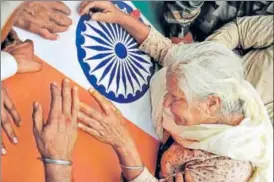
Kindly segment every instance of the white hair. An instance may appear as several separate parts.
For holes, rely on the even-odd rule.
[[[233,113],[240,113],[245,112],[245,108],[250,106],[247,105],[250,100],[251,95],[248,95],[248,91],[241,85],[245,83],[242,60],[232,51],[223,45],[218,43],[206,41],[205,42],[186,45],[177,45],[173,47],[170,53],[172,56],[172,62],[169,63],[168,68],[168,73],[176,74],[178,80],[179,88],[185,93],[188,103],[192,103],[193,99],[198,100],[202,100],[207,99],[209,95],[214,95],[219,97],[221,101],[221,106],[220,111],[222,115],[228,117]],[[253,112],[255,107],[253,105],[251,111]]]

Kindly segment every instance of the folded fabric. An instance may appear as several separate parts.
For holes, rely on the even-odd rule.
[[[166,91],[165,86],[159,84],[163,84],[163,80],[165,80],[166,69],[163,69],[157,73],[152,80],[152,90],[153,94],[159,94],[161,95],[160,99],[152,99],[152,105],[157,106],[157,111],[154,107],[152,115],[157,134],[161,137],[163,136],[162,132],[164,128],[171,133],[174,139],[185,147],[191,149],[199,149],[219,155],[229,157],[236,160],[250,161],[254,167],[254,173],[249,182],[268,182],[273,181],[273,176],[272,172],[273,168],[273,133],[272,126],[265,107],[264,106],[260,97],[252,86],[245,80],[245,86],[253,96],[254,103],[255,101],[260,108],[256,108],[253,112],[258,112],[257,117],[254,118],[250,117],[250,113],[247,112],[244,120],[238,126],[233,126],[218,124],[207,124],[188,126],[177,125],[174,120],[172,115],[168,109],[164,109],[162,105]],[[157,89],[159,85],[163,89]]]

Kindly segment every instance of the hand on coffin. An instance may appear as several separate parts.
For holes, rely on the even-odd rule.
[[[8,94],[6,90],[2,84],[1,93],[1,126],[4,132],[5,132],[9,139],[13,144],[17,144],[18,142],[17,136],[16,135],[12,126],[13,124],[11,123],[13,123],[18,127],[20,126],[21,120],[20,116]],[[6,149],[3,142],[3,139],[1,139],[1,146],[2,144],[1,153],[2,155],[6,155],[7,154],[7,150]]]
[[[99,104],[103,111],[101,112],[91,107],[84,103],[80,103],[80,111],[78,114],[78,118],[82,123],[78,123],[78,127],[85,132],[91,135],[100,141],[110,145],[116,149],[125,146],[131,138],[126,128],[123,116],[117,108],[109,101],[103,97],[100,93],[93,89],[89,89],[90,94]]]
[[[33,131],[36,141],[37,147],[40,153],[43,158],[47,158],[59,160],[71,160],[72,156],[72,152],[77,138],[77,116],[79,109],[80,102],[78,96],[78,89],[75,87],[71,88],[68,79],[63,79],[62,86],[61,90],[55,83],[52,83],[50,87],[51,93],[51,105],[47,121],[43,121],[43,114],[42,107],[39,103],[35,102],[33,106]]]
[[[62,2],[56,1],[32,1],[25,5],[25,7],[20,11],[18,16],[15,22],[15,26],[16,26],[32,33],[37,34],[46,39],[53,40],[57,40],[59,35],[57,33],[63,32],[67,31],[69,26],[72,24],[72,20],[67,16],[71,14],[71,10]]]
[[[79,10],[80,15],[86,14],[90,14],[92,20],[96,21],[100,21],[108,23],[116,23],[122,26],[129,34],[133,36],[138,43],[142,43],[146,38],[148,35],[150,31],[150,27],[143,23],[144,22],[139,21],[140,14],[139,10],[136,10],[132,11],[130,15],[127,14],[123,12],[115,6],[112,2],[108,1],[85,1],[81,3]]]
[[[97,21],[101,21],[109,23],[119,23],[119,21],[123,19],[122,17],[127,14],[124,13],[114,6],[114,4],[109,1],[85,1],[83,2],[82,2],[79,8],[79,13],[80,15],[87,14],[91,14],[91,16],[92,20]]]

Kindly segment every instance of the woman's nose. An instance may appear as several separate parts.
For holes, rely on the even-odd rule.
[[[169,108],[171,106],[172,100],[172,96],[171,98],[170,94],[167,94],[164,99],[164,105],[163,103],[164,107]]]

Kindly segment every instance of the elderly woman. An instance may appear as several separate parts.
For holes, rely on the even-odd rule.
[[[165,67],[157,73],[152,81],[152,115],[156,130],[163,143],[159,151],[157,170],[155,176],[150,173],[143,164],[136,148],[134,142],[126,128],[121,113],[108,101],[96,91],[92,89],[88,91],[97,100],[103,111],[101,112],[83,103],[79,104],[76,88],[71,89],[68,80],[64,80],[61,89],[55,83],[51,84],[51,107],[47,121],[43,121],[42,112],[42,106],[35,102],[33,107],[34,135],[45,169],[46,182],[71,182],[71,155],[77,137],[76,122],[77,116],[81,123],[77,124],[79,128],[103,142],[111,145],[118,155],[124,178],[128,181],[141,182],[174,181],[197,182],[201,181],[216,182],[273,181],[272,171],[273,167],[273,132],[270,120],[262,100],[253,87],[245,80],[241,60],[230,50],[221,44],[209,42],[187,45],[172,45],[170,41],[159,34],[156,30],[145,25],[120,11],[109,2],[82,2],[79,13],[88,13],[91,8],[97,8],[97,12],[92,15],[93,20],[118,23],[126,29],[141,44],[140,49],[148,53]],[[54,137],[56,142],[51,142]]]
[[[129,32],[140,44],[140,49],[147,53],[165,67],[156,74],[152,82],[152,98],[153,114],[156,130],[163,142],[159,152],[158,169],[155,175],[150,174],[143,164],[132,139],[124,125],[122,117],[117,109],[97,92],[91,89],[91,94],[98,100],[105,113],[101,113],[82,103],[78,117],[82,122],[79,127],[99,140],[111,145],[118,155],[125,180],[136,182],[173,181],[173,180],[190,182],[203,181],[218,182],[222,181],[226,182],[231,181],[243,182],[250,181],[272,181],[271,171],[272,165],[272,137],[273,133],[270,120],[263,103],[253,87],[244,79],[243,67],[240,59],[228,48],[218,43],[206,42],[187,45],[183,44],[174,45],[154,29],[147,26],[120,11],[111,2],[82,2],[80,9],[80,14],[90,13],[90,8],[100,10],[90,16],[93,20],[119,24]],[[166,85],[162,85],[164,79],[166,79]],[[166,133],[171,134],[171,137],[167,137]]]

